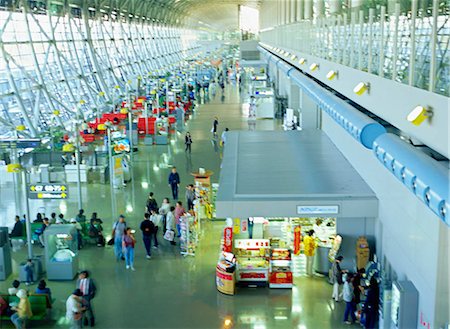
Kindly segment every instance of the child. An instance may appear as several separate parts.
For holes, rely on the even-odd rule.
[[[26,273],[26,285],[34,284],[33,278],[34,266],[32,259],[28,259],[26,264],[25,265],[24,269]]]
[[[352,275],[348,274],[343,275],[345,276],[343,288],[343,300],[345,301],[346,305],[345,311],[344,314],[344,321],[346,324],[350,324],[355,322],[356,320],[355,311],[355,307],[353,301],[354,295],[353,291],[353,287],[351,283],[352,279]],[[349,313],[352,319],[352,322],[348,321],[348,317]]]

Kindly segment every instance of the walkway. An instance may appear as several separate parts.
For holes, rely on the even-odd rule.
[[[236,296],[225,296],[215,290],[215,266],[219,252],[219,245],[223,222],[206,223],[196,258],[182,258],[177,247],[172,247],[160,238],[161,247],[154,252],[152,260],[146,260],[139,234],[135,262],[136,272],[126,271],[124,263],[115,263],[112,247],[100,248],[89,246],[80,252],[80,269],[89,269],[99,288],[98,295],[94,301],[98,328],[203,328],[207,329],[224,328],[282,329],[295,328],[325,329],[342,327],[343,305],[337,305],[331,301],[331,287],[321,278],[299,278],[293,290],[280,290],[244,288],[238,290]],[[192,182],[190,171],[203,167],[214,171],[213,181],[218,181],[220,166],[220,148],[211,141],[211,124],[214,116],[219,116],[220,132],[226,127],[230,129],[249,129],[236,88],[227,88],[224,102],[219,95],[209,103],[201,105],[187,127],[193,137],[192,156],[187,156],[184,151],[184,135],[178,135],[177,140],[167,146],[141,146],[134,163],[134,181],[116,192],[119,212],[125,214],[129,225],[138,229],[148,192],[153,191],[158,201],[171,194],[167,185],[167,176],[172,165],[176,165],[180,173],[182,187]],[[112,223],[110,205],[109,185],[92,184],[83,188],[84,208],[89,216],[95,210],[104,221],[105,232],[109,232]],[[32,323],[33,328],[63,327],[65,310],[65,300],[74,287],[74,282],[48,282],[56,300],[52,323]],[[64,211],[67,218],[73,217],[77,212],[76,186],[71,186],[71,199],[61,202],[31,203],[32,213],[35,214],[39,207],[45,206],[46,213]],[[1,213],[5,214],[5,206],[15,201],[10,184],[2,184],[0,192]],[[271,120],[257,121],[257,130],[273,130],[279,124]],[[14,261],[23,261],[27,255],[24,248],[14,254]],[[0,284],[0,291],[6,291],[13,277]],[[13,218],[15,211],[13,206],[7,206],[8,221]],[[232,319],[232,326],[224,327],[224,319]],[[36,254],[43,254],[43,249],[35,247]],[[0,328],[8,328],[9,324],[3,321]]]

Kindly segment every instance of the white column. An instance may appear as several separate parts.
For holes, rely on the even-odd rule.
[[[312,10],[313,0],[304,0],[304,19],[307,20],[312,19]]]
[[[304,0],[297,0],[297,4],[296,8],[297,12],[297,21],[301,21],[303,19],[304,9],[303,11],[304,5]]]

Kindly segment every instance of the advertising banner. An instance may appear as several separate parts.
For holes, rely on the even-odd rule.
[[[224,240],[223,251],[228,252],[232,252],[233,235],[233,231],[231,227],[226,227],[224,230]]]
[[[301,226],[295,226],[294,229],[294,239],[293,243],[294,253],[295,255],[299,255],[300,254],[301,240]]]

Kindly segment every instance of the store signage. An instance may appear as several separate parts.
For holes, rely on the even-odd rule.
[[[241,222],[239,218],[235,218],[233,221],[233,234],[239,234],[241,231]]]
[[[248,220],[246,219],[242,219],[241,222],[241,231],[242,233],[246,233],[248,230]]]
[[[59,184],[33,184],[29,186],[28,191],[28,195],[30,199],[64,199],[68,198],[69,194],[68,193],[68,189],[67,185]]]
[[[249,249],[255,249],[268,248],[270,245],[270,241],[267,239],[239,239],[235,241],[235,246],[236,248]]]
[[[40,147],[41,143],[41,139],[4,139],[0,140],[0,148],[13,148],[13,146],[16,148],[36,148]]]
[[[300,255],[301,239],[301,226],[295,226],[294,229],[294,239],[293,244],[294,254],[296,255]]]
[[[319,206],[297,206],[297,214],[316,214],[314,215],[321,214],[338,214],[339,212],[339,206],[337,205],[328,205],[330,206],[325,205],[321,205]]]
[[[226,227],[224,230],[224,240],[223,251],[226,252],[232,252],[232,246],[233,234],[232,227]]]

